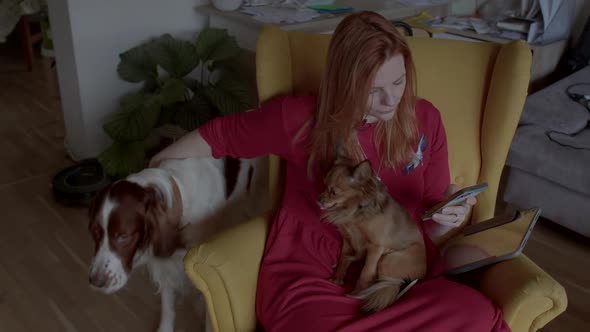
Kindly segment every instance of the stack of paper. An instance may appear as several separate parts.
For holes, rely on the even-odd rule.
[[[262,6],[260,7],[243,7],[240,11],[246,14],[252,15],[254,19],[262,22],[275,24],[284,23],[295,23],[308,21],[320,16],[320,13],[314,10],[305,8],[299,9],[269,6]]]
[[[492,32],[492,28],[488,24],[487,22],[481,19],[472,17],[464,17],[448,16],[443,18],[437,17],[430,19],[425,19],[418,22],[433,28],[443,29],[462,30],[475,30],[479,34],[484,34]]]
[[[424,6],[442,4],[447,3],[451,0],[396,0],[400,3],[407,6]]]

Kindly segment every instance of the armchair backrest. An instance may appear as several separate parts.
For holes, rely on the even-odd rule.
[[[441,112],[448,139],[451,181],[462,187],[487,182],[490,188],[478,197],[478,202],[473,211],[472,220],[476,221],[493,217],[500,178],[509,148],[520,117],[527,93],[532,57],[527,42],[517,41],[502,45],[491,43],[407,37],[416,66],[417,82],[417,95],[432,102]],[[280,95],[303,95],[316,92],[319,87],[331,35],[284,31],[268,25],[259,34],[256,53],[256,75],[259,100],[263,102]],[[270,162],[270,183],[272,196],[276,199],[280,197],[283,174],[280,160],[272,155]]]

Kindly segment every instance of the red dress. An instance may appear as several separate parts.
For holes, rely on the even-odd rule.
[[[344,288],[328,281],[337,263],[341,248],[341,238],[335,227],[322,221],[316,200],[323,189],[322,180],[312,181],[307,176],[308,153],[304,144],[294,143],[294,139],[303,124],[315,112],[316,98],[307,96],[278,98],[254,111],[232,115],[210,121],[198,130],[212,148],[213,157],[218,158],[228,155],[239,158],[250,158],[271,154],[279,155],[287,161],[286,187],[282,205],[275,216],[267,241],[258,279],[256,306],[257,317],[266,331],[435,331],[439,332],[452,331],[509,331],[500,308],[478,291],[442,277],[424,278],[395,303],[383,311],[367,316],[360,313],[361,301],[344,296],[353,286],[351,279]],[[394,170],[382,166],[379,175],[393,197],[412,213],[417,224],[425,210],[441,200],[450,182],[446,137],[440,114],[432,104],[422,100],[415,105],[421,142],[416,145],[416,159],[405,167]],[[375,169],[379,169],[379,157],[373,142],[374,126],[368,125],[358,130],[357,134],[363,150]],[[437,248],[423,232],[427,250],[429,276],[440,270]]]

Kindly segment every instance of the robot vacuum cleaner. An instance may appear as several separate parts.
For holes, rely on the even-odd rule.
[[[97,159],[88,159],[82,161],[78,164],[64,169],[56,174],[52,180],[52,189],[54,197],[57,201],[65,205],[72,206],[85,207],[89,206],[92,200],[97,193],[113,181],[104,171]]]

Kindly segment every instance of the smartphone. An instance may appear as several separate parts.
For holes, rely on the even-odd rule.
[[[432,208],[423,215],[422,220],[426,220],[431,219],[433,215],[442,211],[445,207],[459,205],[468,199],[468,198],[477,196],[488,188],[488,183],[483,183],[468,187],[464,188],[460,190],[448,198],[444,201],[438,204]]]

